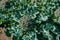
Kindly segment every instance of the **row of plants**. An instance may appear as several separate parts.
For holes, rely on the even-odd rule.
[[[4,8],[0,8],[0,23],[1,27],[3,24],[5,28],[5,32],[7,36],[12,36],[12,39],[15,40],[59,40],[60,36],[60,26],[59,28],[60,24],[60,13],[59,15],[60,11],[59,13],[60,9],[60,0],[9,0],[5,5],[5,7]]]

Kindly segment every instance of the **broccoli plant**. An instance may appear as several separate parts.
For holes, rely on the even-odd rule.
[[[8,3],[7,1],[4,7],[5,8],[0,8],[0,26],[1,24],[5,25],[3,24],[7,25],[5,27],[5,32],[7,35],[8,36],[12,36],[13,38],[13,40],[60,40],[60,26],[59,28],[60,24],[60,11],[59,13],[60,9],[60,0],[9,0]],[[5,23],[6,22],[8,23]]]

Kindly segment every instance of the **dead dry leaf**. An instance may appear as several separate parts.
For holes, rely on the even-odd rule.
[[[54,12],[55,16],[56,17],[60,17],[60,8],[58,9]]]

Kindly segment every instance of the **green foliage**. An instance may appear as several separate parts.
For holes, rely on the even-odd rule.
[[[34,0],[10,0],[6,4],[4,8],[0,8],[0,26],[3,22],[6,22],[7,20],[9,20],[9,23],[8,24],[6,24],[6,30],[5,31],[6,32],[7,36],[11,36],[12,34],[13,40],[59,40],[59,37],[60,37],[60,27],[59,28],[60,24],[57,23],[60,22],[60,17],[59,20],[57,20],[57,18],[55,18],[55,16],[54,13],[56,9],[60,8],[60,0],[36,0],[34,1]],[[28,15],[30,17],[31,20],[30,20],[30,24],[29,23],[27,27],[31,30],[25,30],[25,31],[22,30],[22,28],[20,28],[20,25],[21,23],[20,23],[21,17],[24,17],[25,14],[26,16]],[[56,19],[56,21],[58,21],[58,22],[55,22],[54,19]],[[19,24],[20,23],[20,24]],[[24,25],[23,25],[24,26]],[[58,38],[57,37],[58,37]]]

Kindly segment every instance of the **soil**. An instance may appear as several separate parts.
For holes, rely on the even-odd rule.
[[[8,0],[0,0],[0,8],[4,7],[6,2],[8,2]]]
[[[0,28],[0,40],[12,40],[12,37],[7,37],[4,31],[4,28]]]

